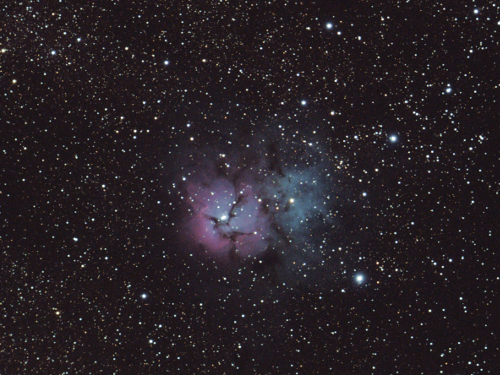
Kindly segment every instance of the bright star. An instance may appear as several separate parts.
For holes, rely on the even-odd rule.
[[[358,274],[355,276],[355,280],[358,284],[362,284],[365,280],[365,279],[364,275],[360,274]]]

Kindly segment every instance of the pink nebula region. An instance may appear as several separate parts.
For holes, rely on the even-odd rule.
[[[244,261],[248,259],[257,269],[262,266],[271,269],[278,264],[303,264],[317,258],[323,245],[322,233],[333,226],[331,219],[332,171],[335,167],[325,155],[319,143],[289,142],[283,150],[275,140],[270,142],[263,139],[252,142],[248,141],[248,147],[236,147],[220,150],[216,146],[198,151],[191,151],[186,163],[178,166],[182,174],[181,191],[186,210],[182,216],[182,228],[178,233],[186,244],[185,249],[191,253],[203,254],[224,261]]]
[[[268,245],[268,238],[270,234],[268,216],[263,212],[261,201],[250,185],[246,184],[236,184],[225,178],[216,178],[209,182],[187,184],[188,201],[192,209],[193,215],[189,223],[189,232],[195,242],[203,247],[203,249],[212,255],[224,257],[228,256],[233,259],[253,257],[264,251]]]

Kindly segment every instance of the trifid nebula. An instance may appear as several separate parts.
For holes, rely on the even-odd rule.
[[[1,4],[0,71],[1,169],[0,192],[0,374],[103,374],[107,375],[212,374],[457,375],[500,374],[500,219],[500,3],[473,0],[317,1],[90,1],[86,2],[23,0]]]

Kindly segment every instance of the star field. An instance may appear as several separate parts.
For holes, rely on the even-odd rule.
[[[50,3],[28,0],[0,5],[4,25],[0,42],[1,127],[0,232],[0,374],[497,374],[500,370],[500,350],[498,325],[500,278],[498,262],[500,168],[499,153],[499,3],[473,1],[348,1],[274,2],[268,1],[90,2],[79,5],[66,1]]]

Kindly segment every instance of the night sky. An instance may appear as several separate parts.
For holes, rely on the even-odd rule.
[[[500,4],[472,0],[446,1],[128,1],[80,2],[74,1],[9,1],[0,6],[0,153],[0,374],[460,374],[500,374],[500,289],[499,256],[500,127]]]

